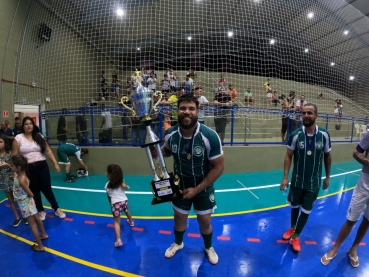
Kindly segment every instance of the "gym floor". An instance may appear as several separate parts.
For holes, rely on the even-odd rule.
[[[282,176],[282,171],[257,172],[240,174],[225,174],[215,183],[217,204],[218,208],[212,218],[213,232],[213,245],[219,257],[219,263],[214,266],[209,263],[203,249],[203,243],[194,214],[190,216],[184,240],[185,247],[169,260],[164,257],[165,250],[173,241],[173,228],[172,209],[169,203],[151,206],[152,194],[149,187],[151,176],[125,176],[125,181],[131,188],[127,195],[129,199],[129,208],[134,218],[135,226],[130,228],[123,216],[121,222],[122,247],[118,249],[113,246],[115,239],[112,217],[104,188],[106,181],[105,175],[92,175],[79,179],[74,183],[63,183],[64,174],[52,174],[54,192],[60,205],[67,214],[67,218],[62,220],[55,216],[52,210],[46,208],[47,216],[44,224],[49,237],[45,242],[46,251],[42,253],[32,252],[29,246],[34,243],[30,228],[23,223],[16,229],[11,224],[14,219],[6,199],[0,203],[2,219],[0,223],[0,260],[1,276],[103,276],[269,276],[369,276],[369,253],[367,249],[369,241],[366,236],[359,250],[360,267],[352,268],[346,253],[353,241],[359,224],[354,227],[353,231],[341,247],[337,256],[327,267],[320,264],[320,257],[329,250],[346,218],[345,217],[352,193],[361,171],[361,166],[356,161],[332,164],[331,185],[327,191],[322,190],[307,224],[300,237],[302,249],[300,253],[295,253],[289,244],[281,239],[283,232],[289,228],[290,216],[290,209],[286,204],[286,196],[280,192],[278,187]]]

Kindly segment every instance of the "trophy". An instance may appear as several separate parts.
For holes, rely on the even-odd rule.
[[[165,162],[161,151],[159,139],[152,130],[150,126],[152,122],[150,115],[153,111],[158,111],[157,106],[161,100],[162,94],[160,91],[152,92],[152,90],[146,87],[142,86],[140,72],[136,69],[133,80],[135,89],[131,92],[130,97],[124,96],[121,98],[120,102],[126,109],[130,110],[133,116],[137,115],[141,117],[141,121],[146,127],[149,140],[149,143],[142,146],[141,147],[145,149],[151,171],[154,177],[150,184],[154,197],[151,203],[153,205],[171,201],[175,199],[179,199],[183,198],[182,189],[181,191],[179,177],[167,172]],[[150,147],[154,147],[158,154],[157,158],[153,158],[151,154]],[[130,100],[132,104],[132,108],[128,107],[127,104]],[[154,97],[159,97],[158,101],[154,104]]]

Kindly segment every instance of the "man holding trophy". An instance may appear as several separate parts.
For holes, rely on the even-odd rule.
[[[186,94],[178,98],[178,124],[168,129],[165,134],[165,142],[159,153],[156,148],[151,146],[150,148],[153,159],[161,155],[165,157],[173,156],[174,160],[174,174],[180,176],[179,181],[181,185],[183,195],[183,199],[178,198],[172,200],[172,204],[174,211],[174,228],[175,242],[165,251],[165,257],[170,258],[174,256],[176,252],[184,247],[183,238],[187,226],[186,222],[193,204],[205,246],[205,251],[211,264],[218,264],[218,257],[212,245],[212,236],[211,215],[214,211],[216,207],[213,184],[220,176],[223,172],[224,166],[224,157],[220,139],[215,131],[202,124],[198,123],[199,104],[198,99],[190,94]]]

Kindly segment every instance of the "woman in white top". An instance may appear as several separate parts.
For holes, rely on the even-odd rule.
[[[123,179],[123,172],[120,166],[115,164],[110,164],[107,168],[107,178],[110,180],[106,183],[105,187],[111,207],[112,214],[114,218],[114,225],[116,237],[116,241],[114,244],[115,247],[121,247],[123,244],[121,240],[120,233],[120,216],[122,211],[124,211],[127,217],[127,222],[132,228],[134,225],[130,211],[128,209],[128,199],[124,191],[124,189],[128,190],[130,188],[125,183]]]
[[[60,209],[53,193],[51,186],[51,180],[49,168],[46,159],[45,155],[51,160],[54,165],[56,171],[60,173],[60,168],[48,144],[43,136],[38,132],[38,128],[31,117],[27,116],[22,119],[22,133],[17,135],[14,140],[12,146],[12,155],[16,155],[20,154],[27,158],[28,162],[28,167],[27,176],[30,181],[29,187],[34,195],[35,204],[38,211],[38,215],[42,221],[45,220],[46,214],[42,203],[41,192],[42,192],[51,205],[55,212],[55,215],[63,219],[66,217],[65,213]]]

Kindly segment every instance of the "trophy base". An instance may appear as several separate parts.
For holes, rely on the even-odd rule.
[[[169,173],[170,178],[166,179],[162,179],[158,181],[152,181],[151,184],[151,188],[153,192],[155,197],[153,199],[151,203],[153,205],[169,202],[176,199],[182,199],[183,197],[180,186],[174,182],[175,178],[173,174],[174,173]]]

